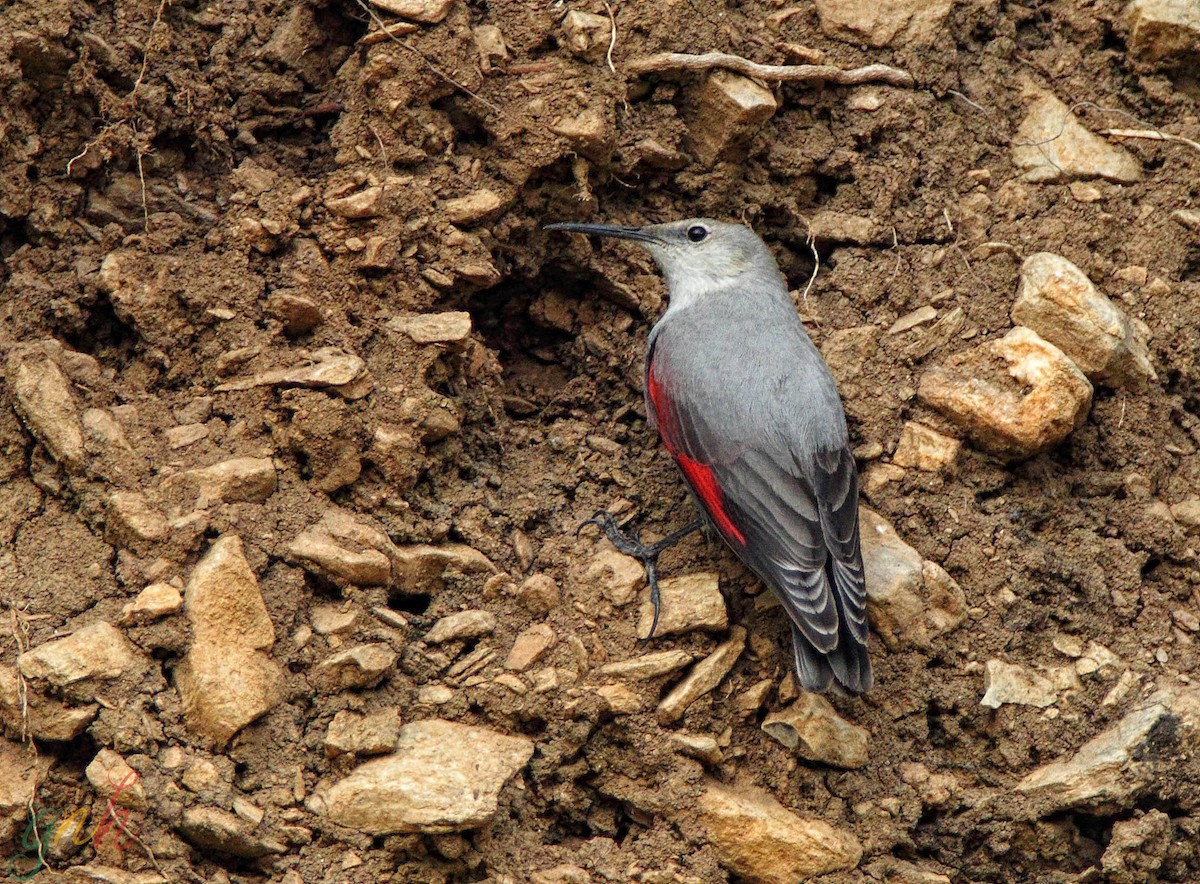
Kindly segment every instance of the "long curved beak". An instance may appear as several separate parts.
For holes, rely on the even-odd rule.
[[[578,233],[645,242],[659,242],[658,238],[643,228],[634,226],[621,226],[597,224],[567,223],[555,223],[544,226],[546,230],[553,230]]]

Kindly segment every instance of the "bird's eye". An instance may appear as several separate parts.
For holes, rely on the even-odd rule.
[[[707,236],[709,232],[706,227],[700,225],[696,225],[689,228],[686,235],[691,242],[698,243],[704,240]]]

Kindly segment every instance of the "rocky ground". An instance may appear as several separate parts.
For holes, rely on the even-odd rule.
[[[0,851],[8,877],[116,882],[743,882],[1196,881],[1200,874],[1197,534],[1200,530],[1200,13],[1181,0],[956,0],[556,3],[377,0],[377,5],[123,0],[108,4],[19,1],[0,11],[0,255],[0,722]],[[732,554],[696,535],[663,557],[664,621],[651,641],[642,569],[578,524],[602,507],[654,538],[692,518],[681,481],[644,419],[640,355],[665,293],[648,257],[630,246],[544,232],[550,220],[658,221],[701,214],[746,221],[768,240],[842,389],[862,474],[876,688],[863,698],[817,697],[796,689],[786,619]],[[829,67],[763,71],[725,60],[691,71],[659,52],[729,53],[755,63]]]

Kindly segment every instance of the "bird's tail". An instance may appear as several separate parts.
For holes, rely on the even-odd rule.
[[[844,626],[840,631],[838,646],[827,653],[817,650],[794,624],[792,628],[796,669],[803,689],[818,692],[827,690],[833,681],[849,692],[857,694],[868,691],[873,685],[873,673],[867,648],[848,633]]]

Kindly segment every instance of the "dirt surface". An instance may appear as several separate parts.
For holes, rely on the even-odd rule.
[[[97,620],[119,621],[122,607],[152,581],[184,580],[216,536],[239,534],[272,619],[286,697],[222,749],[186,728],[172,675],[189,641],[183,614],[123,630],[155,665],[139,682],[114,685],[88,729],[69,742],[35,741],[48,772],[35,792],[38,808],[104,807],[83,772],[101,748],[117,750],[148,784],[140,837],[169,881],[527,881],[539,870],[578,866],[546,881],[720,882],[730,879],[700,832],[679,819],[705,776],[763,787],[790,809],[855,833],[866,851],[858,868],[827,879],[995,881],[1094,880],[1116,824],[1158,809],[1175,833],[1159,845],[1157,881],[1199,879],[1200,779],[1193,745],[1163,737],[1173,770],[1113,809],[1026,819],[1008,790],[1035,766],[1072,752],[1157,687],[1186,687],[1196,672],[1196,542],[1165,509],[1200,492],[1200,239],[1170,215],[1200,200],[1200,152],[1181,143],[1126,142],[1146,172],[1139,183],[1024,184],[1009,155],[1030,82],[1070,103],[1087,128],[1158,128],[1200,139],[1196,80],[1179,71],[1141,69],[1128,58],[1121,3],[959,1],[931,43],[867,48],[824,34],[811,7],[768,27],[774,3],[613,3],[618,33],[611,60],[573,56],[557,37],[567,4],[454,2],[446,19],[394,40],[363,40],[378,25],[356,4],[141,2],[89,3],[17,2],[0,12],[0,256],[0,350],[53,339],[76,407],[112,414],[128,442],[121,455],[89,435],[84,463],[72,466],[40,444],[13,407],[13,377],[0,386],[0,661]],[[866,501],[964,588],[970,617],[928,648],[871,646],[877,687],[862,699],[832,698],[842,716],[870,730],[869,764],[847,772],[802,762],[758,727],[795,695],[785,618],[755,601],[762,587],[725,549],[694,536],[662,558],[665,575],[718,570],[733,622],[752,633],[748,649],[722,684],[667,727],[653,713],[677,674],[633,683],[643,711],[614,715],[588,686],[588,667],[637,655],[636,605],[615,606],[583,575],[600,542],[575,528],[599,508],[616,508],[650,538],[692,518],[679,475],[646,423],[640,388],[643,345],[665,295],[649,259],[631,246],[543,232],[548,220],[658,221],[704,215],[749,222],[774,249],[818,344],[843,328],[877,327],[831,358],[859,449],[887,462],[906,419],[953,429],[914,396],[923,371],[966,347],[1007,333],[1022,258],[1039,250],[1063,254],[1149,330],[1158,380],[1141,389],[1098,389],[1086,423],[1053,452],[1007,467],[966,446],[949,474],[914,471],[870,487]],[[487,828],[458,835],[362,835],[310,812],[304,796],[354,767],[322,749],[334,714],[395,707],[404,721],[436,716],[530,737],[537,749]],[[625,61],[658,51],[728,51],[763,62],[787,62],[779,40],[811,47],[842,68],[881,61],[913,73],[916,88],[771,85],[780,108],[729,161],[696,160],[687,128],[703,75],[629,75]],[[290,542],[335,507],[387,532],[394,544],[463,542],[485,554],[504,577],[452,576],[433,594],[319,578],[288,556]],[[131,541],[113,528],[111,495],[157,488],[174,474],[237,457],[274,458],[279,488],[263,501],[216,502],[155,538]],[[1063,638],[1099,642],[1120,658],[1050,706],[981,707],[985,660],[1064,667]],[[230,808],[236,798],[258,807],[287,850],[263,859],[235,858],[180,835],[181,814],[198,803]],[[448,660],[471,647],[428,648],[419,639],[438,618],[466,608],[494,612],[496,658],[474,679],[446,680]],[[230,381],[296,365],[324,347],[361,357],[373,384],[365,396],[290,383],[218,391]],[[350,641],[390,642],[400,661],[378,686],[329,694],[309,688],[313,665]],[[517,633],[544,618],[560,639],[544,662],[560,681],[515,691],[492,680]],[[469,311],[474,333],[459,345],[419,344],[389,321],[446,311]],[[408,625],[394,630],[367,613],[349,636],[312,635],[310,610],[339,601],[397,611]],[[922,347],[924,328],[889,335],[894,320],[928,304],[963,312],[962,330]],[[822,210],[871,219],[868,242],[809,241],[809,221]],[[95,862],[153,872],[147,850],[85,847],[52,866]],[[519,603],[514,588],[535,572],[558,582],[560,602],[541,619]],[[219,786],[197,791],[163,757],[174,748],[214,764]],[[702,762],[677,751],[675,731],[716,736],[723,760]],[[950,795],[934,798],[912,783],[911,762],[953,777]],[[497,25],[509,57],[484,64],[471,29]],[[456,226],[453,200],[484,189],[500,200]],[[696,631],[650,643],[706,655],[720,638]],[[588,111],[600,120],[597,138],[573,141],[552,130]],[[773,682],[762,708],[741,716],[732,700],[763,678]],[[366,192],[376,201],[362,218],[336,201]],[[1125,671],[1134,679],[1125,700],[1101,705]],[[24,824],[19,809],[3,856],[17,856]],[[433,706],[423,688],[446,683],[452,697]]]

